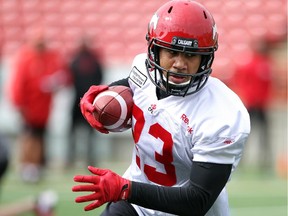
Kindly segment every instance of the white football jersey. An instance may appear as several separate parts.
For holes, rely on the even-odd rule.
[[[134,58],[131,72],[129,78],[129,84],[134,94],[134,105],[132,122],[133,136],[135,143],[133,154],[132,163],[124,175],[128,179],[135,181],[152,184],[175,187],[187,185],[189,180],[191,166],[194,161],[208,162],[222,164],[233,164],[233,171],[238,164],[242,154],[245,142],[250,132],[250,121],[248,113],[238,96],[219,80],[212,77],[209,78],[205,86],[197,93],[183,97],[179,96],[171,96],[158,100],[156,94],[156,86],[152,83],[147,74],[147,70],[145,64],[146,54],[140,54]],[[225,187],[207,214],[207,216],[229,216],[228,199],[225,189]],[[144,208],[139,206],[133,205],[139,215],[172,215]]]

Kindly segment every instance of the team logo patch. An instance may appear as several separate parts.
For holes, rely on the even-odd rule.
[[[151,105],[148,109],[148,110],[152,115],[155,109],[156,111],[156,106],[157,108],[156,104],[151,104]]]
[[[215,40],[217,33],[217,28],[216,24],[212,27],[213,33],[213,40]]]
[[[154,25],[153,26],[154,31],[157,27],[158,22],[159,18],[159,17],[156,13],[152,16],[149,26],[150,26]]]
[[[133,67],[130,73],[129,77],[137,86],[142,87],[145,83],[147,81],[147,77],[142,73],[135,67]]]
[[[173,37],[171,42],[173,45],[177,45],[186,46],[194,48],[198,48],[198,40],[194,39],[190,40],[190,39],[181,38],[177,37]]]

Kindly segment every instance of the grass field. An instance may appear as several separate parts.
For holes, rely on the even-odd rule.
[[[231,182],[228,183],[228,187],[231,210],[231,216],[287,216],[287,179],[279,178],[274,175],[260,174],[254,171],[241,168],[240,167],[234,175]],[[84,212],[83,208],[86,204],[74,204],[74,198],[78,195],[70,191],[74,183],[72,179],[75,174],[83,174],[83,169],[78,169],[66,171],[65,170],[53,169],[48,172],[44,181],[36,185],[31,185],[23,184],[19,179],[15,171],[10,170],[4,180],[1,190],[1,205],[4,205],[22,200],[30,196],[36,196],[40,192],[48,189],[57,192],[59,200],[56,210],[56,215],[64,216],[68,215],[73,216],[79,215],[88,216],[92,215],[96,216],[100,214],[102,208],[89,212]],[[120,174],[124,171],[127,164],[118,164],[116,165],[105,165],[114,170]],[[27,213],[22,216],[29,216],[34,214]]]

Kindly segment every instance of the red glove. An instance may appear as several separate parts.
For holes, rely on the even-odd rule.
[[[90,201],[94,201],[83,209],[86,211],[92,210],[99,207],[107,202],[113,201],[114,202],[121,200],[127,200],[129,196],[131,185],[130,181],[107,169],[103,169],[97,168],[90,166],[88,166],[88,170],[95,175],[91,175],[85,176],[81,175],[77,175],[73,178],[75,182],[79,182],[90,183],[89,185],[81,185],[73,186],[72,189],[73,192],[79,192],[90,191],[94,193],[84,196],[80,196],[75,199],[75,202],[80,203]]]
[[[94,112],[96,108],[93,106],[93,102],[95,98],[99,93],[108,89],[109,87],[106,85],[100,85],[96,86],[94,85],[89,88],[89,90],[84,94],[83,98],[81,98],[80,102],[80,106],[82,114],[89,124],[94,128],[99,131],[99,132],[108,134],[109,133],[107,129],[105,129],[101,123],[94,118],[93,113]]]

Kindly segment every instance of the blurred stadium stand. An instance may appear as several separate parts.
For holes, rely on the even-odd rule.
[[[155,10],[167,0],[148,0],[144,1],[136,0],[123,0],[119,1],[113,0],[86,0],[82,1],[76,0],[51,0],[47,1],[35,0],[1,0],[0,14],[2,33],[2,51],[3,55],[10,55],[14,53],[25,39],[25,35],[33,26],[38,25],[42,26],[46,29],[48,37],[54,46],[61,49],[66,55],[76,46],[75,42],[84,32],[97,39],[97,42],[103,45],[105,53],[108,58],[108,63],[130,63],[134,55],[146,50],[145,36],[147,23]],[[220,36],[219,41],[220,45],[218,53],[219,57],[215,64],[216,69],[230,68],[234,61],[238,61],[237,54],[238,53],[249,48],[249,43],[251,39],[266,34],[276,37],[280,37],[286,34],[286,13],[285,0],[276,0],[272,1],[260,0],[198,0],[202,3],[211,11],[215,18]]]
[[[49,0],[45,1],[37,0],[0,0],[0,43],[2,64],[0,78],[1,91],[0,100],[0,127],[7,131],[15,129],[11,122],[17,122],[17,117],[6,113],[14,109],[5,101],[4,90],[4,85],[9,76],[12,67],[11,60],[18,49],[26,40],[30,30],[35,26],[40,26],[45,29],[51,46],[61,50],[67,58],[77,45],[77,42],[83,33],[94,39],[96,44],[100,44],[104,53],[107,70],[106,81],[110,81],[129,73],[129,68],[135,54],[146,51],[146,43],[145,36],[149,20],[156,9],[167,0],[81,0]],[[241,54],[250,50],[250,43],[257,38],[267,35],[272,38],[286,38],[287,32],[287,0],[198,0],[211,11],[216,21],[219,34],[219,49],[216,54],[216,59],[214,63],[214,75],[228,81],[233,74],[233,68],[236,63],[246,60]],[[275,61],[279,66],[276,77],[277,88],[274,96],[281,97],[281,105],[286,104],[287,100],[286,90],[287,86],[287,48],[282,53],[278,54]],[[58,113],[55,118],[68,122],[65,118]],[[56,105],[61,111],[61,104]],[[69,106],[69,102],[62,102]]]

